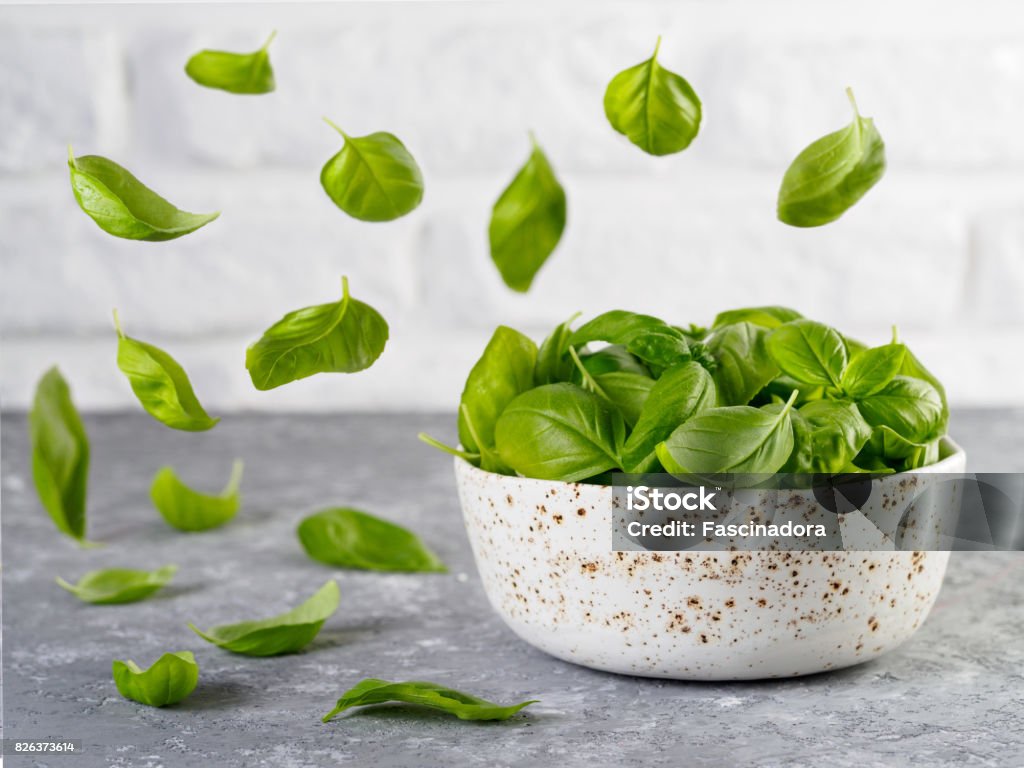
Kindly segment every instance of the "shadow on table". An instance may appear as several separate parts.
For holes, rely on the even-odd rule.
[[[172,708],[181,711],[201,711],[221,709],[236,707],[261,695],[248,686],[228,681],[222,682],[201,682],[193,694]]]

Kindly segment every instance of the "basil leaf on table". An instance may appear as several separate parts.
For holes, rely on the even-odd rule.
[[[148,188],[127,170],[109,159],[91,155],[76,158],[69,146],[68,160],[72,190],[79,207],[102,229],[109,234],[126,239],[150,241],[166,241],[188,234],[215,220],[220,213],[196,214],[182,211]]]
[[[408,214],[420,204],[424,193],[424,183],[419,166],[401,141],[395,136],[386,132],[377,132],[361,137],[351,137],[331,121],[324,118],[344,139],[343,148],[323,165],[320,178],[324,190],[337,207],[356,219],[371,222],[391,221]]]
[[[634,428],[625,443],[622,453],[622,466],[627,473],[643,473],[656,471],[658,464],[656,446],[667,438],[677,427],[695,415],[714,407],[716,399],[716,390],[714,381],[710,373],[698,363],[692,361],[673,366],[664,372],[655,383],[645,403]]]
[[[289,313],[264,332],[263,336],[246,350],[246,367],[256,389],[264,391],[320,373],[328,372],[351,373],[369,368],[382,353],[388,338],[389,328],[383,317],[369,305],[350,297],[347,278],[342,278],[343,295],[341,301],[308,307]]]
[[[768,350],[780,369],[798,382],[828,387],[839,387],[842,374],[847,364],[846,346],[841,335],[833,329],[815,321],[801,319],[788,322],[774,329],[767,339]]]
[[[657,456],[667,471],[674,474],[773,474],[785,465],[794,447],[794,439],[790,413],[796,393],[781,407],[766,406],[760,409],[747,406],[735,406],[714,408],[696,415],[673,431],[666,441],[657,446]]]
[[[573,372],[573,364],[567,355],[569,346],[569,339],[572,333],[571,325],[580,314],[578,312],[570,318],[556,327],[542,343],[539,349],[535,369],[534,378],[537,385],[567,381]]]
[[[625,426],[621,414],[598,396],[571,383],[557,383],[538,387],[522,393],[509,403],[497,421],[495,432],[496,446],[502,460],[513,470],[527,477],[572,482],[588,478],[619,466],[618,454],[625,438]]]
[[[306,553],[313,559],[326,564],[347,568],[383,571],[410,572],[447,572],[446,567],[434,553],[429,550],[414,533],[398,525],[361,511],[349,508],[330,508],[304,518],[297,528],[297,535]]]
[[[126,698],[149,706],[162,707],[180,702],[193,692],[198,683],[199,669],[192,653],[188,651],[164,653],[148,670],[143,670],[133,661],[115,660],[112,665],[113,679],[120,694]]]
[[[216,626],[204,631],[189,623],[189,627],[204,640],[232,652],[245,655],[262,657],[297,652],[314,639],[324,623],[337,609],[340,597],[337,583],[332,580],[325,583],[314,595],[293,610],[268,619]]]
[[[218,50],[205,49],[192,56],[185,65],[185,71],[192,80],[203,86],[242,95],[254,95],[270,93],[275,90],[275,80],[267,49],[277,34],[275,30],[260,49],[252,53],[243,54]]]
[[[178,570],[176,565],[168,565],[153,571],[122,569],[109,569],[92,571],[82,576],[76,584],[72,584],[58,577],[56,583],[85,602],[96,604],[121,604],[139,601],[151,595],[168,584]]]
[[[598,316],[578,328],[570,337],[570,345],[578,348],[590,342],[602,341],[615,345],[622,345],[631,353],[647,363],[665,367],[690,359],[689,347],[684,335],[680,330],[655,317],[622,310],[614,310]]]
[[[199,493],[182,482],[171,467],[162,467],[154,477],[150,490],[150,497],[156,509],[170,526],[183,531],[205,531],[222,525],[234,518],[240,506],[241,500],[239,490],[243,469],[242,460],[235,460],[229,482],[220,494],[214,495]]]
[[[944,407],[938,391],[925,380],[899,375],[894,378],[883,388],[870,396],[857,401],[857,406],[867,423],[874,427],[888,427],[908,441],[915,443],[924,443],[939,436],[943,428]]]
[[[157,347],[126,336],[121,328],[119,316],[115,309],[114,318],[118,336],[117,365],[128,379],[132,389],[143,408],[157,420],[172,428],[185,431],[205,431],[213,428],[221,419],[210,417],[197,399],[186,372],[170,355]]]
[[[786,171],[778,194],[777,213],[780,221],[798,227],[814,227],[823,225],[838,219],[881,179],[885,171],[886,163],[884,143],[872,119],[860,117],[851,89],[846,90],[854,112],[854,118],[849,125],[814,142],[801,152]]]
[[[557,246],[566,225],[567,213],[566,195],[545,155],[531,134],[532,148],[530,157],[494,204],[488,231],[491,257],[508,287],[519,292],[528,291],[537,273]]]
[[[853,356],[842,375],[841,386],[844,392],[849,396],[856,399],[870,396],[885,387],[902,369],[907,348],[897,342],[860,351]]]
[[[688,82],[682,77],[662,67],[657,60],[661,39],[659,35],[654,52],[649,59],[619,73],[610,82],[604,95],[604,111],[612,127],[645,152],[652,155],[661,156],[679,152],[688,147],[698,133],[701,120],[701,102]]]
[[[506,720],[525,707],[538,701],[532,700],[509,706],[504,706],[434,683],[417,681],[393,682],[371,678],[362,680],[342,695],[333,709],[322,718],[322,722],[328,722],[344,711],[353,707],[393,702],[412,704],[452,714],[462,720]]]
[[[32,409],[29,414],[29,427],[32,449],[32,475],[39,499],[56,526],[61,532],[81,542],[85,539],[87,486],[90,455],[89,441],[80,417],[72,401],[69,387],[57,367],[51,367],[37,383]]]
[[[802,319],[802,315],[798,312],[789,308],[781,306],[759,306],[726,311],[720,313],[716,316],[712,328],[716,329],[723,326],[743,322],[748,322],[761,327],[772,329],[790,321]]]
[[[767,347],[768,330],[760,326],[744,321],[717,327],[705,344],[717,362],[713,373],[719,405],[745,405],[779,374],[779,369]]]

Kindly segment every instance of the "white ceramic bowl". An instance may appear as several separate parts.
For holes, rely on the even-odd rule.
[[[843,552],[612,552],[612,491],[611,487],[513,477],[484,472],[457,458],[455,470],[464,519],[484,589],[494,609],[521,639],[559,658],[596,669],[635,675],[694,680],[752,679],[801,675],[849,666],[875,658],[905,641],[924,622],[940,589],[949,558],[949,552],[873,551]],[[886,494],[896,492],[908,475],[965,472],[965,453],[947,440],[940,462],[922,469],[886,477]]]

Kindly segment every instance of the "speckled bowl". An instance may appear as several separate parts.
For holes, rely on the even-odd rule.
[[[457,458],[455,470],[465,524],[485,591],[494,609],[521,639],[559,658],[596,669],[635,675],[693,680],[753,679],[801,675],[849,666],[875,658],[905,641],[924,622],[940,589],[950,554],[942,551],[776,552],[611,552],[612,488],[514,477],[484,472]],[[919,475],[965,472],[965,453],[947,440],[940,462],[920,470],[890,476],[884,480],[890,493]]]

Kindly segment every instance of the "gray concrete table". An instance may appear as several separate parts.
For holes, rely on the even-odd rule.
[[[24,416],[8,416],[2,422],[4,736],[21,739],[74,738],[84,741],[84,753],[41,761],[8,758],[8,768],[24,765],[145,767],[470,766],[538,765],[793,766],[1024,766],[1024,557],[1019,553],[955,553],[946,584],[929,621],[907,645],[875,662],[831,674],[759,683],[691,684],[602,674],[555,660],[519,641],[491,612],[478,582],[460,519],[449,460],[414,439],[419,429],[450,437],[452,418],[420,415],[233,416],[207,434],[174,433],[141,414],[87,417],[93,450],[88,535],[106,546],[82,550],[58,534],[33,495]],[[389,575],[336,571],[305,558],[293,530],[304,514],[331,505],[354,505],[406,524],[420,533],[452,567],[449,575]],[[318,720],[345,688],[369,676],[440,681],[504,703],[538,697],[542,702],[504,724],[470,723],[398,707],[359,712],[325,725]],[[259,659],[236,656],[204,643],[187,628],[269,615],[296,604],[331,576],[341,584],[342,605],[307,651],[290,657]],[[244,506],[237,519],[219,531],[185,535],[168,528],[150,505],[147,486],[159,466],[172,464],[189,484],[213,490],[222,486],[235,456],[245,458]],[[165,650],[194,650],[201,668],[200,686],[187,701],[165,710],[145,707],[119,697],[111,680],[111,659],[128,657],[147,665]],[[155,567],[167,562],[181,566],[173,585],[147,602],[121,606],[84,605],[52,583],[102,566]],[[965,445],[975,470],[1024,471],[1024,410],[956,413],[951,432]]]

